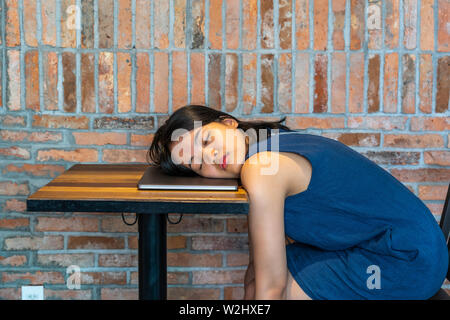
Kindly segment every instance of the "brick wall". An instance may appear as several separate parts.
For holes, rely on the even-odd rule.
[[[26,197],[75,163],[145,163],[146,150],[158,125],[180,106],[190,103],[204,103],[245,119],[277,119],[287,115],[287,126],[342,141],[389,171],[421,198],[439,221],[450,173],[450,125],[448,116],[450,72],[448,15],[450,5],[447,0],[390,0],[386,1],[324,0],[228,0],[114,0],[2,0],[1,4],[0,124],[0,298],[20,299],[22,285],[44,285],[46,299],[137,299],[137,227],[124,225],[119,214],[97,213],[26,213]],[[180,225],[168,225],[168,299],[242,299],[243,279],[248,259],[246,216],[185,215]],[[82,273],[81,290],[71,290],[66,285],[69,265],[79,265]]]

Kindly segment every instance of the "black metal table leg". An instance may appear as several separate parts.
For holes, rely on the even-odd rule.
[[[138,226],[139,230],[139,267],[139,300],[167,300],[167,264],[166,257],[167,253],[166,249],[166,218],[165,214],[139,214]]]

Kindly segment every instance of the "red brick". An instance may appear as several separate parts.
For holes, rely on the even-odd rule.
[[[205,2],[202,0],[193,0],[191,2],[192,36],[191,49],[197,49],[201,48],[202,49],[206,46],[204,45],[205,41]]]
[[[19,288],[1,288],[0,291],[0,298],[6,300],[20,300],[21,298],[21,289]]]
[[[278,103],[279,111],[283,113],[292,113],[292,91],[291,87],[292,81],[292,55],[289,53],[283,53],[279,55],[278,64]]]
[[[230,253],[228,254],[227,255],[227,266],[233,267],[240,266],[247,266],[249,262],[249,254],[247,253]]]
[[[4,205],[1,209],[5,212],[25,212],[26,210],[26,202],[24,201],[19,200],[15,199],[10,199],[6,200]]]
[[[104,300],[138,300],[138,289],[116,288],[102,288],[101,291],[101,299]]]
[[[384,113],[397,113],[397,106],[398,70],[399,67],[398,62],[398,53],[389,53],[385,55],[384,74]]]
[[[226,219],[227,227],[226,229],[227,233],[244,233],[248,232],[248,220],[245,216],[245,218],[230,218]]]
[[[118,3],[118,10],[120,13],[118,16],[118,25],[117,44],[118,48],[124,49],[128,49],[132,48],[132,19],[131,4],[131,0],[120,0]],[[136,7],[136,12],[140,11],[140,7]]]
[[[0,118],[0,124],[4,127],[24,127],[26,123],[26,118],[23,116],[7,115],[5,115]]]
[[[432,54],[420,54],[419,77],[419,97],[420,101],[419,106],[420,111],[424,113],[432,113],[432,99],[433,79],[433,75]]]
[[[364,34],[365,24],[364,26],[365,19],[364,15],[365,7],[365,2],[358,0],[351,0],[351,14],[350,37],[350,50],[357,50],[361,49],[364,39]]]
[[[256,49],[257,31],[257,17],[258,11],[257,4],[257,0],[247,0],[245,4],[242,9],[242,21],[243,19],[242,26],[243,26],[242,31],[242,45],[243,49],[252,50]],[[215,20],[214,24],[218,22]]]
[[[11,181],[0,181],[0,195],[9,196],[24,195],[28,195],[30,191],[29,190],[28,183],[15,183]]]
[[[64,278],[61,272],[48,271],[42,272],[43,271],[38,271],[33,273],[28,272],[24,273],[16,272],[2,272],[2,282],[6,284],[7,283],[11,283],[20,282],[26,284],[34,285],[55,284],[65,284]]]
[[[68,241],[67,248],[70,249],[124,249],[124,238],[114,237],[90,236],[69,236]]]
[[[450,151],[428,151],[424,152],[424,161],[426,164],[435,165],[446,166],[450,166]]]
[[[191,240],[191,244],[192,250],[248,250],[248,237],[228,236],[193,236]]]
[[[193,275],[192,282],[194,284],[241,284],[244,280],[245,270],[204,270],[200,271],[192,271]]]
[[[43,87],[43,94],[45,109],[48,110],[58,110],[58,87],[57,89],[58,81],[58,54],[55,52],[49,52],[41,51],[42,55],[43,65],[44,80]]]
[[[334,17],[333,36],[332,34],[333,46],[334,50],[344,50],[345,46],[344,34],[345,20],[345,12],[346,0],[333,0],[332,3],[332,8]]]
[[[173,86],[172,95],[173,93],[172,101],[173,111],[175,111],[179,108],[187,104],[188,99],[187,86],[187,59],[186,52],[182,51],[172,51],[172,76]]]
[[[39,161],[57,161],[61,160],[71,162],[98,162],[98,150],[81,148],[79,149],[72,150],[50,149],[38,150],[36,160]]]
[[[449,0],[438,0],[437,3],[438,25],[438,36],[437,51],[442,52],[449,52],[450,50],[449,46],[450,40],[449,20],[450,4]]]
[[[11,157],[16,158],[26,159],[30,159],[30,152],[26,149],[16,146],[10,146],[12,147],[0,148],[0,155],[2,155],[7,158]]]
[[[295,113],[309,113],[309,89],[310,85],[309,74],[309,53],[297,53],[296,57],[295,68],[295,85],[294,89],[295,93],[295,105],[294,109]]]
[[[48,177],[55,178],[60,174],[65,171],[65,167],[60,165],[33,164],[24,163],[20,166],[15,164],[11,164],[7,165],[3,171],[4,174],[10,172],[24,173],[27,175],[31,175],[39,177]]]
[[[109,217],[111,218],[106,218],[102,219],[101,224],[101,231],[108,232],[112,232],[116,233],[123,232],[138,232],[137,224],[135,224],[131,226],[128,225],[123,222],[122,217]],[[124,215],[127,222],[128,221],[134,221],[135,217],[135,214],[131,214],[129,215]]]
[[[69,116],[47,115],[34,115],[33,117],[32,126],[35,127],[58,128],[81,129],[89,129],[89,119],[84,116],[76,117],[78,116]]]
[[[418,195],[421,200],[444,200],[446,196],[447,192],[448,186],[444,185],[419,185],[419,193]]]
[[[225,57],[225,104],[226,112],[233,112],[237,106],[238,100],[238,84],[239,86],[238,79],[238,58],[237,54],[233,53],[228,53]]]
[[[261,1],[260,4],[261,26],[260,30],[261,38],[261,45],[260,43],[262,49],[269,49],[274,48],[275,41],[274,38],[274,14],[273,1]]]
[[[131,139],[130,137],[131,145],[134,146],[150,146],[150,145],[153,140],[154,134],[131,134]]]
[[[244,288],[242,287],[238,287],[232,286],[234,287],[225,287],[224,290],[224,300],[242,300],[244,296]]]
[[[137,251],[138,247],[138,237],[136,236],[130,236],[126,237],[128,238],[128,249],[136,249]]]
[[[412,118],[411,119],[411,131],[446,131],[450,130],[450,119],[447,117],[414,117]]]
[[[272,113],[274,110],[274,54],[265,54],[261,56],[261,101],[262,107],[260,113]]]
[[[207,289],[199,288],[173,287],[169,287],[167,290],[167,299],[170,300],[216,300],[220,299],[220,289],[213,289],[205,288]]]
[[[437,82],[436,105],[436,113],[444,113],[448,112],[448,107],[450,91],[450,56],[445,56],[438,59]]]
[[[20,141],[41,142],[49,142],[62,141],[62,133],[46,132],[34,132],[16,131],[4,130],[0,132],[0,136],[1,140],[10,141]]]
[[[309,20],[309,0],[297,0],[296,3],[296,34],[297,50],[305,50],[309,48],[310,39]]]
[[[379,165],[383,166],[384,165],[418,165],[420,158],[420,152],[407,152],[385,151],[368,151],[363,153],[364,157],[365,156]]]
[[[176,0],[172,2],[174,12],[173,33],[173,38],[174,46],[180,48],[185,48],[186,44],[186,0]]]
[[[256,69],[257,61],[256,54],[252,53],[243,53],[242,58],[243,63],[242,74],[242,94],[243,114],[251,114],[253,109],[256,107]]]
[[[188,284],[189,282],[189,274],[186,272],[168,272],[167,277],[167,283],[170,284]]]
[[[327,133],[323,135],[343,143],[349,146],[366,147],[374,147],[380,145],[380,133]]]
[[[5,0],[3,7],[8,9],[5,10],[5,34],[6,46],[11,47],[20,46],[21,43],[20,34],[19,6],[19,2],[16,0]]]
[[[104,113],[114,113],[114,77],[113,70],[114,56],[112,52],[99,52],[98,79],[98,94],[99,112]]]
[[[151,47],[150,38],[152,33],[151,26],[151,19],[150,21],[151,13],[151,2],[147,0],[137,0],[136,3],[135,21],[136,45],[135,43],[136,48],[142,48],[147,49]]]
[[[426,169],[392,169],[391,174],[398,179],[403,182],[448,182],[450,179],[450,169],[440,169],[428,168]]]
[[[63,107],[66,112],[76,112],[76,103],[77,105],[76,96],[76,60],[75,53],[71,52],[63,52],[62,55],[63,72],[64,102]]]
[[[403,4],[404,16],[404,46],[407,49],[416,49],[416,36],[417,32],[416,28],[417,22],[417,0],[404,0]]]
[[[29,219],[27,218],[15,218],[17,219],[11,218],[7,218],[9,219],[3,218],[5,219],[0,219],[0,229],[3,230],[15,230],[28,229],[29,227]],[[0,264],[2,264],[2,260],[0,256]],[[1,187],[1,182],[0,184],[0,189]]]
[[[170,223],[167,227],[167,231],[176,233],[178,232],[182,233],[183,232],[210,232],[208,233],[217,232],[223,232],[224,226],[223,219],[216,219],[209,217],[195,217],[195,215],[184,215],[181,223],[172,225]],[[180,215],[175,215],[176,217],[169,216],[172,221],[173,220],[177,219]]]
[[[403,69],[402,78],[402,113],[406,114],[411,113],[415,113],[415,90],[416,92],[415,83],[415,74],[416,56],[412,54],[406,54],[402,56],[402,65]]]
[[[110,163],[147,163],[146,159],[146,155],[147,151],[146,149],[141,150],[131,149],[104,149],[103,154],[102,161]]]
[[[9,110],[16,111],[22,109],[20,100],[21,92],[21,86],[20,55],[20,51],[16,50],[6,50],[7,66],[7,79],[6,96],[4,102]]]
[[[299,129],[316,128],[323,129],[340,128],[344,128],[345,124],[345,119],[341,117],[337,118],[336,117],[330,118],[323,118],[301,117],[287,117],[286,121],[286,125],[290,128],[295,129]]]
[[[94,0],[82,0],[81,3],[81,48],[94,48],[94,18],[95,20],[94,13]]]
[[[368,79],[369,77],[367,97],[368,101],[368,113],[379,112],[380,110],[379,86],[380,68],[380,56],[377,54],[369,56],[368,69]]]
[[[316,54],[314,64],[315,62],[314,71],[315,69],[314,78],[315,83],[314,90],[314,113],[322,113],[327,112],[328,94],[327,74],[327,70],[328,58],[326,54]]]
[[[369,3],[367,10],[367,16],[368,41],[368,48],[374,50],[381,49],[382,45],[383,30],[382,27],[382,9],[383,1],[374,1]]]
[[[154,52],[154,82],[155,94],[153,95],[155,112],[160,113],[168,113],[168,71],[169,73],[168,64],[168,54],[164,52]]]
[[[190,63],[190,74],[192,78],[191,81],[191,104],[198,104],[205,105],[205,56],[203,53],[195,52],[191,52]]]
[[[227,0],[226,3],[226,44],[228,49],[238,49],[239,45],[239,12],[240,0]]]
[[[174,253],[170,252],[167,255],[167,265],[173,267],[222,267],[222,254],[195,254],[184,252],[178,252]]]
[[[187,247],[186,244],[186,237],[184,236],[168,236],[167,239],[167,248],[168,250],[173,249],[183,249]]]
[[[98,0],[98,33],[99,43],[98,41],[99,48],[109,48],[113,47],[114,41],[114,0]]]
[[[328,28],[328,0],[317,0],[313,2],[314,8],[314,50],[327,50]]]
[[[25,1],[23,4],[23,18],[24,22],[23,25],[25,41],[28,46],[36,47],[38,46],[36,33],[37,31],[36,9],[36,5],[37,5],[35,1]]]
[[[117,52],[117,97],[118,111],[119,113],[130,112],[131,110],[131,80],[132,66],[131,57],[129,53],[123,52]],[[148,73],[146,78],[149,79]],[[147,112],[149,111],[147,108]]]
[[[77,29],[76,20],[76,4],[76,0],[62,0],[60,6],[60,12],[61,20],[60,27],[61,47],[65,47],[74,48],[76,47],[76,27]]]
[[[209,57],[208,66],[208,94],[209,92],[208,101],[208,106],[214,109],[219,110],[221,109],[222,102],[221,89],[221,63],[222,65],[221,59],[221,55],[218,53],[211,53],[207,56]]]
[[[155,47],[160,49],[164,49],[168,48],[169,44],[169,37],[168,39],[169,31],[169,1],[163,0],[154,0],[154,11],[153,13],[155,30],[154,28],[154,43]]]
[[[287,0],[285,1],[280,1],[279,4],[279,22],[278,20],[279,26],[279,41],[281,49],[291,49],[292,33],[292,0]]]
[[[138,256],[135,254],[99,254],[98,261],[98,266],[101,267],[134,267],[138,265]]]
[[[12,256],[5,257],[7,256],[0,256],[0,265],[4,267],[5,266],[11,266],[13,267],[22,266],[26,265],[27,261],[27,256],[23,255],[12,255]]]
[[[92,291],[91,289],[87,290],[78,290],[80,289],[74,290],[54,290],[47,288],[46,287],[44,294],[44,299],[47,300],[92,300]]]
[[[37,265],[51,267],[68,267],[72,265],[76,265],[80,267],[94,267],[95,263],[95,258],[93,253],[75,253],[65,254],[60,253],[56,254],[37,254]]]
[[[420,50],[427,50],[434,51],[434,36],[435,32],[434,25],[434,11],[433,7],[434,3],[434,0],[421,0],[421,4],[420,13],[421,17],[420,28],[419,30],[421,35],[420,40]]]
[[[41,232],[49,231],[53,231],[72,232],[76,231],[83,232],[94,232],[98,231],[98,219],[95,218],[79,217],[64,218],[60,217],[52,218],[54,217],[38,217],[37,222],[35,226],[35,231],[43,231]]]
[[[39,88],[39,55],[37,50],[28,50],[25,55],[25,61],[26,93],[26,108],[36,111],[40,111]]]
[[[81,53],[81,96],[82,112],[88,112],[92,113],[96,112],[95,87],[95,76],[94,72],[95,66],[95,57],[93,53]]]
[[[363,106],[364,94],[364,52],[360,52],[356,53],[350,53],[350,68],[349,91],[349,98],[348,107],[350,113],[360,113],[364,112]]]
[[[400,24],[399,17],[399,0],[387,0],[385,5],[386,9],[385,20],[385,44],[388,48],[393,49],[398,47],[399,39],[399,28]]]
[[[137,66],[136,77],[136,112],[149,113],[150,111],[150,66],[148,53],[144,52],[137,52],[136,55],[136,62]]]
[[[441,135],[435,134],[420,135],[400,134],[384,134],[384,147],[414,148],[424,148],[443,147],[443,139]]]
[[[113,284],[120,285],[125,285],[127,282],[126,277],[126,272],[81,272],[80,277],[80,285],[109,285]]]
[[[63,236],[46,236],[38,237],[40,236],[22,237],[17,237],[4,238],[4,250],[59,250],[63,249],[64,245],[64,240]]]
[[[42,41],[41,39],[42,44],[52,46],[56,46],[56,0],[41,0],[41,17],[42,25],[41,29],[42,37]]]

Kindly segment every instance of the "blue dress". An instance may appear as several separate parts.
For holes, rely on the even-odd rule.
[[[432,214],[422,201],[387,171],[343,143],[327,138],[291,130],[273,130],[270,138],[250,145],[246,160],[256,152],[269,151],[294,152],[306,158],[312,166],[312,177],[306,191],[286,197],[284,207],[285,234],[296,241],[286,246],[287,266],[292,275],[304,292],[313,299],[428,299],[438,291],[444,281],[448,266],[449,257],[444,236]]]

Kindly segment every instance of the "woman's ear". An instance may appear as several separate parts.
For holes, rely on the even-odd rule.
[[[221,121],[223,124],[234,127],[235,128],[239,127],[238,126],[238,122],[235,120],[231,118],[223,118]]]

